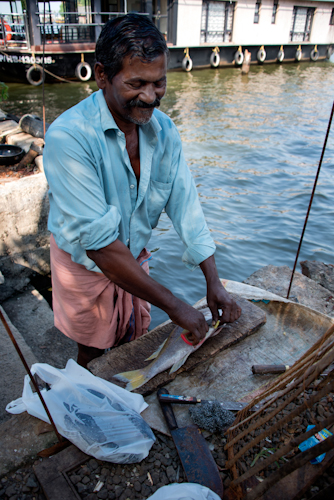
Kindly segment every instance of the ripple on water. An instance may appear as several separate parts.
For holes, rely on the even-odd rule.
[[[252,66],[248,75],[241,75],[237,69],[195,71],[189,74],[178,72],[168,74],[168,92],[160,107],[175,121],[184,145],[184,153],[193,174],[211,233],[217,245],[216,260],[221,277],[237,280],[242,280],[261,267],[269,264],[293,266],[294,261],[324,140],[333,100],[334,76],[334,64],[321,62],[283,65]],[[167,216],[163,214],[148,246],[154,252],[150,267],[152,276],[172,290],[178,296],[191,304],[207,293],[200,269],[192,272],[185,268],[181,260],[184,247]],[[320,260],[334,264],[333,207],[334,134],[332,128],[299,260]],[[88,84],[46,85],[46,118],[50,123],[64,110],[86,97],[97,88],[94,81]],[[41,89],[25,85],[9,84],[9,101],[1,104],[4,110],[19,115],[30,113],[41,115]],[[162,312],[153,308],[152,327],[166,318]]]

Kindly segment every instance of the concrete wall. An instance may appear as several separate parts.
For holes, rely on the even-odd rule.
[[[334,6],[334,2],[320,2],[289,0],[280,0],[275,24],[271,23],[273,8],[273,0],[262,0],[259,23],[254,25],[255,0],[238,0],[235,7],[232,43],[236,45],[257,45],[288,44],[292,22],[293,10],[294,6],[312,7],[316,8],[314,16],[310,42],[315,44],[334,43],[334,26],[329,25],[331,13]],[[186,47],[200,45],[201,18],[202,12],[202,0],[179,0],[178,7],[177,40],[177,45]]]
[[[48,188],[46,179],[43,172],[35,175],[17,180],[4,183],[0,183],[0,269],[5,278],[5,282],[0,288],[0,301],[9,296],[13,293],[12,287],[21,287],[29,282],[29,276],[35,271],[45,275],[50,270],[49,247],[49,233],[47,229],[47,221],[49,206],[47,192]],[[21,276],[21,283],[17,280]]]

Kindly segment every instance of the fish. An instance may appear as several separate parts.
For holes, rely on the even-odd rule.
[[[181,327],[177,326],[159,347],[156,351],[151,354],[145,361],[152,361],[149,365],[140,369],[119,373],[113,376],[118,380],[127,383],[126,388],[128,391],[132,391],[142,386],[159,373],[171,368],[169,373],[174,373],[184,364],[190,355],[202,346],[207,339],[216,335],[221,329],[220,320],[215,325],[210,327],[203,340],[194,346],[186,343],[181,337],[182,334],[186,334],[189,332]],[[208,324],[211,325],[212,319],[212,314],[209,308],[207,307],[201,310]]]

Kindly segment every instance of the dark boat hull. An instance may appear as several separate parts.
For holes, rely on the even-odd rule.
[[[58,45],[56,50],[52,51],[49,46],[44,54],[45,81],[49,83],[63,81],[60,79],[78,80],[75,71],[78,65],[83,61],[89,64],[92,71],[92,79],[95,60],[94,46],[79,50],[68,50]],[[27,79],[27,72],[34,65],[43,66],[43,51],[11,50],[0,51],[0,80],[6,82],[12,82],[29,83]],[[210,67],[210,58],[213,53],[214,46],[189,47],[189,56],[192,62],[193,69]],[[219,47],[219,68],[237,66],[235,59],[239,47],[235,45],[225,45]],[[182,70],[182,63],[185,57],[185,47],[171,47],[168,65],[168,70]],[[280,45],[265,46],[266,56],[265,61],[261,64],[277,63],[277,56],[280,49]],[[296,52],[299,47],[298,43],[284,46],[284,57],[283,64],[287,62],[296,62]],[[326,59],[334,49],[332,45],[325,44],[317,46],[318,54],[318,61]],[[247,49],[251,54],[251,64],[260,64],[257,59],[257,54],[261,47],[261,45],[243,46],[241,50]],[[303,44],[301,62],[311,61],[311,53],[314,49],[314,44]]]

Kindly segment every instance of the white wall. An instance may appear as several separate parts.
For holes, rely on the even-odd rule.
[[[315,44],[328,43],[334,43],[334,25],[329,26],[329,22],[332,10],[334,7],[334,2],[329,4],[323,3],[319,5],[312,1],[312,6],[316,7],[311,34],[310,41]]]
[[[196,46],[200,45],[201,20],[202,10],[202,0],[179,0],[178,4],[177,25],[177,38],[176,43],[177,45],[186,47],[191,46]]]
[[[275,25],[271,23],[273,8],[273,0],[263,0],[260,10],[259,24],[254,24],[255,0],[241,0],[237,2],[235,10],[233,35],[232,39],[233,43],[243,45],[250,44],[259,44],[259,45],[287,43],[291,26],[292,13],[293,9],[293,5],[289,3],[281,1],[276,16],[276,20]]]
[[[232,43],[236,45],[257,45],[288,44],[291,27],[294,6],[312,7],[316,8],[313,20],[310,43],[318,44],[325,43],[334,43],[334,26],[329,25],[330,16],[334,6],[334,2],[316,2],[301,0],[280,0],[275,24],[271,23],[273,7],[273,0],[262,0],[259,23],[254,25],[255,0],[238,0],[235,7]],[[177,36],[177,45],[186,47],[200,45],[200,40],[202,5],[202,0],[179,0],[178,7]]]
[[[247,44],[288,44],[291,27],[294,6],[313,7],[316,9],[314,15],[310,43],[334,43],[334,26],[329,25],[330,17],[334,2],[317,2],[298,0],[279,1],[279,7],[276,16],[276,20],[275,25],[271,23],[273,4],[273,0],[263,0],[260,12],[259,24],[254,24],[255,0],[241,0],[237,2],[235,10],[233,37],[233,43],[242,45]]]

